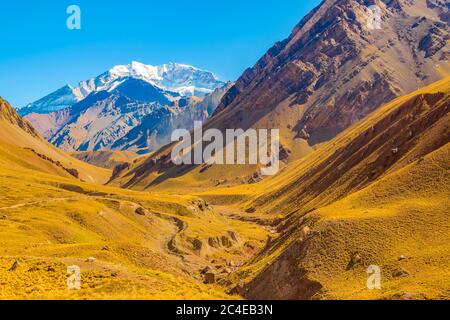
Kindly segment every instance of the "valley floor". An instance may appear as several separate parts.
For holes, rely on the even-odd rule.
[[[233,272],[260,249],[266,239],[267,231],[255,224],[228,217],[196,196],[168,196],[130,191],[90,184],[26,170],[17,171],[1,168],[0,176],[0,299],[198,299],[239,298],[239,296],[226,294],[234,282],[232,278]],[[67,268],[74,265],[81,268],[81,290],[68,290],[66,282],[68,277]],[[204,283],[207,277],[213,277],[209,284]]]

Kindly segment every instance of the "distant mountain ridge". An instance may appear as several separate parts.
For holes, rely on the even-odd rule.
[[[220,81],[213,73],[188,65],[176,63],[170,63],[157,66],[147,65],[134,61],[127,65],[118,65],[95,78],[80,82],[76,88],[68,85],[17,111],[28,120],[40,134],[56,146],[66,151],[130,150],[141,153],[149,152],[170,141],[169,134],[174,127],[182,124],[188,129],[192,128],[194,120],[206,120],[214,111],[230,84]],[[197,104],[201,112],[190,108]],[[181,119],[193,119],[191,124]]]
[[[127,65],[117,65],[97,77],[88,80],[82,81],[75,87],[67,85],[44,97],[19,109],[19,113],[23,116],[33,113],[44,114],[61,110],[69,107],[84,99],[92,93],[103,91],[111,91],[128,79],[138,79],[146,82],[154,86],[166,91],[176,92],[182,96],[197,96],[202,97],[225,85],[225,83],[221,81],[210,71],[202,70],[190,65],[175,63],[170,63],[157,66],[148,65],[134,61]]]
[[[111,90],[91,93],[88,97],[69,108],[64,125],[54,133],[51,137],[47,137],[51,143],[66,151],[89,151],[102,150],[109,146],[141,122],[144,117],[154,112],[161,107],[174,104],[179,95],[177,93],[167,92],[141,80],[130,78]],[[60,114],[67,110],[60,110]]]
[[[161,146],[170,142],[171,132],[177,128],[185,128],[190,130],[193,126],[194,121],[204,121],[210,117],[219,103],[222,97],[231,85],[231,83],[216,89],[211,93],[202,98],[194,96],[184,96],[179,93],[165,90],[146,81],[135,78],[118,78],[114,85],[107,84],[108,90],[94,91],[84,99],[67,108],[58,111],[45,114],[32,113],[25,116],[42,135],[54,145],[68,152],[81,151],[129,150],[139,153],[145,153],[154,151]]]

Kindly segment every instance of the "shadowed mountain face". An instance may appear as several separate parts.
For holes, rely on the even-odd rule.
[[[67,118],[64,124],[54,135],[49,138],[50,142],[64,150],[69,151],[92,151],[107,148],[141,122],[142,118],[160,108],[167,105],[173,105],[175,100],[178,98],[178,94],[164,91],[144,81],[135,79],[126,79],[112,91],[101,91],[90,95],[85,99],[71,107],[68,112],[65,110],[60,111],[59,114],[65,113]]]
[[[154,151],[160,147],[165,145],[171,142],[171,135],[174,129],[184,129],[191,130],[195,121],[207,121],[211,116],[224,95],[233,84],[229,83],[221,88],[217,89],[212,93],[201,99],[195,97],[181,98],[171,105],[166,105],[147,115],[142,119],[141,123],[128,132],[125,136],[115,141],[111,148],[115,150],[130,150],[135,149],[142,153]]]
[[[328,140],[380,106],[398,96],[412,91],[437,80],[450,71],[449,60],[449,38],[447,9],[442,1],[417,0],[413,1],[391,0],[380,1],[326,0],[296,26],[289,38],[274,45],[257,63],[253,68],[247,70],[227,94],[216,111],[216,121],[222,128],[237,127],[278,127],[294,139],[306,139],[312,145]],[[368,6],[378,4],[381,14],[381,29],[370,29],[367,22],[370,17]]]
[[[170,105],[171,101],[166,96],[164,91],[145,82],[132,78],[127,80],[122,84],[118,87],[116,91],[122,95],[130,100],[134,100],[142,102],[153,102],[157,103],[161,105]],[[175,93],[168,93],[168,95],[175,97],[179,95]]]

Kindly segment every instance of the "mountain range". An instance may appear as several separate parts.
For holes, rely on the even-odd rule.
[[[395,98],[437,81],[450,73],[450,54],[448,18],[445,14],[447,8],[441,1],[377,1],[381,11],[382,28],[373,30],[366,24],[370,16],[367,6],[374,5],[374,1],[327,0],[302,19],[288,38],[275,44],[253,67],[248,69],[226,93],[206,127],[222,130],[236,128],[255,128],[280,129],[281,157],[284,163],[302,158],[320,145],[359,121],[382,105]],[[170,160],[171,146],[166,146],[147,159],[143,158],[133,164],[120,183],[124,185],[145,188],[163,183],[184,170],[172,165]],[[205,168],[201,166],[183,168],[195,172],[198,181],[214,186],[219,183],[236,184],[259,179],[259,169],[255,166],[237,166],[227,170],[226,179],[216,179],[224,174],[221,165]],[[148,165],[157,162],[156,166]]]
[[[218,80],[211,72],[200,70],[191,66],[171,63],[156,67],[134,62],[126,66],[117,66],[94,79],[81,82],[77,88],[65,87],[24,108],[19,109],[19,113],[25,116],[44,137],[60,148],[67,151],[130,150],[144,153],[152,151],[170,141],[170,131],[184,124],[188,130],[192,127],[182,120],[186,113],[199,116],[194,120],[204,120],[211,115],[229,85]],[[193,106],[198,104],[201,100],[210,102],[198,113]]]
[[[127,65],[117,65],[106,72],[94,78],[80,82],[76,87],[67,85],[44,97],[19,109],[19,113],[23,116],[33,113],[44,114],[63,109],[71,106],[87,97],[91,93],[96,92],[112,90],[122,82],[129,78],[138,79],[142,80],[165,91],[169,91],[178,93],[182,96],[191,96],[193,95],[201,97],[224,85],[213,73],[199,69],[189,65],[174,63],[165,64],[158,66],[147,65],[134,61]]]

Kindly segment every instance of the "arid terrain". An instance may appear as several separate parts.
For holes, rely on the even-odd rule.
[[[83,181],[69,172],[76,167],[79,177],[102,181],[105,170],[83,164],[68,156],[60,158],[62,153],[34,134],[33,130],[19,118],[6,102],[2,102],[1,175],[1,240],[2,245],[1,292],[3,298],[240,298],[386,298],[410,294],[419,298],[448,298],[449,284],[445,266],[450,262],[448,246],[450,233],[448,218],[450,177],[448,163],[450,77],[440,82],[392,102],[322,146],[305,158],[286,167],[279,175],[256,184],[217,189],[191,194],[173,191],[169,193],[131,191]],[[71,292],[65,289],[66,266],[76,264],[83,270],[83,290]],[[384,273],[382,290],[370,291],[365,288],[366,267],[371,264],[380,265]],[[25,139],[27,147],[18,144]]]
[[[228,275],[263,246],[268,231],[252,223],[224,217],[220,209],[212,208],[202,199],[193,195],[176,195],[152,194],[102,186],[111,171],[91,166],[66,155],[35,134],[34,130],[18,116],[9,104],[2,100],[0,123],[2,134],[0,138],[0,186],[1,190],[0,207],[0,241],[1,245],[0,292],[2,298],[162,298],[226,298],[226,293],[213,282],[208,286],[203,283],[206,266],[217,266],[217,274]],[[68,265],[80,265],[82,272],[82,291],[68,291],[66,285],[66,271]],[[78,178],[69,173],[72,168],[78,171]]]
[[[302,19],[287,39],[277,43],[235,82],[213,90],[202,97],[185,97],[157,90],[140,80],[126,80],[111,91],[97,91],[69,107],[43,114],[32,112],[23,117],[4,99],[0,99],[0,299],[403,299],[450,299],[450,42],[448,4],[435,0],[375,1],[382,9],[383,30],[368,30],[366,6],[374,1],[327,0]],[[175,165],[170,156],[175,144],[167,144],[170,130],[185,126],[192,130],[194,120],[204,120],[206,128],[263,128],[280,128],[280,171],[274,176],[261,176],[261,165]],[[81,290],[68,290],[68,266],[78,266],[81,271]],[[368,288],[368,271],[375,267],[381,272],[380,287]],[[153,112],[155,95],[169,104]],[[150,90],[144,97],[136,88]]]

